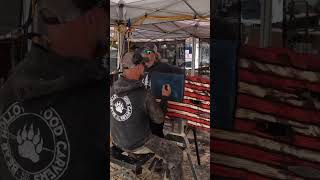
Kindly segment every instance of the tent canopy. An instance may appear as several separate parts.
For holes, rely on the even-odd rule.
[[[119,4],[123,4],[124,6],[125,19],[130,21],[132,25],[135,29],[132,34],[133,39],[147,39],[151,40],[160,39],[171,39],[192,37],[205,38],[210,38],[210,0],[165,0],[167,1],[159,0],[111,0],[110,8],[111,20],[111,26],[115,27],[119,18]],[[114,31],[113,27],[110,31]]]

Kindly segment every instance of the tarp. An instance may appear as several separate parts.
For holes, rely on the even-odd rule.
[[[199,0],[195,1],[185,0],[169,0],[165,1],[161,0],[124,0],[125,16],[127,21],[130,17],[131,25],[137,25],[134,23],[141,19],[145,19],[139,23],[132,35],[133,39],[157,39],[184,38],[193,36],[201,38],[210,38],[210,0]],[[118,6],[119,0],[111,0],[110,5],[110,10],[111,18],[110,22],[112,27],[115,27],[119,14]],[[115,29],[111,28],[111,33]]]

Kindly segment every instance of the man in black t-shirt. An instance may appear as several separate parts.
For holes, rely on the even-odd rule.
[[[153,72],[167,73],[180,74],[185,74],[184,70],[179,68],[175,66],[173,66],[167,63],[160,62],[160,55],[157,51],[157,46],[153,43],[145,43],[142,48],[140,48],[141,53],[146,62],[145,64],[146,68],[147,76],[146,74],[144,81],[146,85],[147,83],[147,87],[150,87],[151,83],[151,79]],[[164,123],[158,124],[151,122],[150,121],[150,126],[153,134],[154,134],[162,138],[164,137],[163,131],[164,125]]]

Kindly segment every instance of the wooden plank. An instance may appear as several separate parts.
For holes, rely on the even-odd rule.
[[[240,59],[239,64],[240,67],[243,68],[253,69],[254,70],[277,75],[288,78],[293,78],[301,80],[303,80],[311,82],[315,82],[320,83],[320,73],[318,72],[309,71],[305,70],[306,71],[295,69],[296,68],[287,67],[283,66],[283,67],[275,65],[261,63],[253,60],[245,59]]]
[[[287,154],[304,160],[316,163],[320,163],[320,152],[313,151],[304,149],[303,148],[299,148],[289,145],[272,140],[244,133],[226,131],[224,130],[215,129],[211,131],[211,136],[214,137],[225,140],[234,141],[240,143],[251,145],[254,145],[258,147],[273,151]]]
[[[269,122],[280,123],[287,124],[291,126],[292,126],[293,130],[296,132],[307,136],[318,137],[320,138],[320,127],[318,126],[313,125],[299,122],[288,119],[282,119],[275,116],[273,116],[269,114],[260,113],[252,110],[240,108],[238,108],[236,112],[236,118],[240,118],[250,120],[252,121],[261,120]]]

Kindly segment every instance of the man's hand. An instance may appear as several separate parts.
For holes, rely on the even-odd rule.
[[[171,94],[171,88],[169,84],[164,84],[162,87],[162,96],[167,96],[168,98]]]

